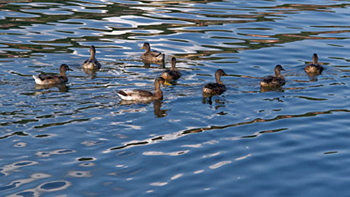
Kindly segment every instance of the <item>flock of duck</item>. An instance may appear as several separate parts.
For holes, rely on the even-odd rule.
[[[172,56],[170,70],[165,70],[160,77],[155,78],[155,91],[151,92],[146,90],[140,90],[136,89],[128,90],[118,90],[117,95],[122,99],[128,101],[138,101],[142,102],[156,100],[162,100],[164,96],[159,86],[170,83],[167,82],[175,81],[181,77],[181,73],[176,67],[176,58]],[[47,86],[59,84],[64,84],[69,81],[65,71],[71,70],[68,65],[62,64],[60,67],[60,75],[55,75],[51,74],[49,75],[41,74],[37,76],[33,75],[34,80],[37,85]],[[219,95],[226,91],[226,87],[220,78],[227,75],[222,69],[218,69],[215,73],[216,82],[206,84],[203,88],[203,95],[207,97],[215,95]],[[270,88],[272,89],[279,88],[285,84],[285,78],[280,72],[285,69],[280,65],[275,66],[275,75],[264,77],[260,83],[262,88]],[[164,62],[165,58],[165,54],[157,51],[152,51],[149,43],[145,42],[141,49],[145,49],[145,51],[141,56],[142,60],[147,63],[153,63]],[[96,51],[94,46],[90,46],[90,58],[83,62],[82,67],[86,73],[93,73],[97,71],[101,68],[101,64],[96,60],[95,55]],[[305,67],[305,71],[309,76],[313,77],[321,74],[324,69],[321,65],[318,64],[318,58],[317,54],[313,54],[313,61]]]

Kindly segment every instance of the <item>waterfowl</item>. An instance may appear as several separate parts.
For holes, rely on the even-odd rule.
[[[305,68],[305,72],[309,74],[314,74],[318,75],[321,74],[324,69],[321,65],[318,64],[318,57],[316,53],[314,53],[312,58],[313,60],[312,64],[308,64]]]
[[[83,65],[82,66],[84,70],[96,70],[96,71],[100,69],[101,68],[101,64],[99,63],[95,57],[95,55],[96,51],[94,46],[92,44],[90,47],[90,58],[84,61]]]
[[[174,57],[172,57],[171,62],[171,69],[169,70],[164,71],[161,75],[162,78],[168,81],[176,80],[181,77],[181,73],[177,70],[176,65],[176,58]]]
[[[164,54],[160,52],[155,51],[151,51],[151,47],[149,43],[147,42],[145,42],[141,48],[141,49],[145,49],[145,52],[141,55],[141,59],[148,62],[159,62],[164,61],[165,54]]]
[[[35,78],[35,83],[39,85],[50,85],[64,83],[68,82],[68,78],[66,75],[66,71],[71,71],[71,69],[66,64],[62,64],[60,67],[60,74],[59,76],[55,75],[47,75],[41,74],[37,76],[33,75],[34,80]]]
[[[215,75],[216,83],[210,83],[206,84],[203,88],[203,94],[210,95],[219,95],[226,91],[226,87],[221,80],[221,76],[227,76],[227,75],[222,69],[218,69],[215,73]]]
[[[279,73],[282,71],[280,70],[284,70],[281,65],[276,65],[275,68],[275,75],[273,76],[268,76],[261,81],[260,84],[263,87],[279,87],[285,85],[285,79],[283,75]]]
[[[155,92],[153,93],[149,91],[145,90],[121,90],[117,92],[117,94],[121,99],[129,101],[136,101],[145,102],[155,100],[162,100],[163,98],[163,93],[160,88],[160,85],[165,83],[165,81],[163,78],[159,77],[155,79]]]

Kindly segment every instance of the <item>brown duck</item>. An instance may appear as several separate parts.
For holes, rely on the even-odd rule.
[[[66,71],[71,71],[71,69],[66,64],[62,64],[60,67],[60,73],[59,77],[58,75],[49,74],[45,75],[46,74],[41,74],[37,76],[33,75],[34,80],[35,78],[35,83],[39,85],[50,85],[64,83],[68,82],[68,78],[66,75]]]
[[[90,58],[84,61],[83,65],[82,65],[84,70],[99,70],[101,68],[101,64],[99,63],[95,57],[95,55],[96,51],[94,46],[92,46],[94,45],[90,46]]]
[[[219,95],[226,91],[226,87],[221,80],[221,76],[227,76],[227,75],[222,69],[218,69],[215,73],[215,77],[216,81],[215,83],[210,83],[206,84],[203,88],[203,94],[208,95]]]
[[[165,83],[165,81],[163,78],[159,77],[155,79],[155,92],[153,93],[149,91],[145,90],[121,90],[117,92],[117,94],[121,99],[131,101],[136,101],[145,102],[155,100],[162,100],[163,98],[163,93],[160,88],[160,85]]]
[[[313,60],[313,62],[312,63],[307,65],[305,68],[305,72],[308,74],[314,74],[318,75],[321,74],[324,69],[321,65],[318,64],[318,57],[316,53],[314,53],[312,58]]]
[[[264,87],[279,87],[285,85],[285,79],[283,75],[279,73],[283,70],[284,70],[281,65],[277,65],[276,67],[275,65],[275,75],[273,76],[268,76],[263,79],[260,83],[261,86]]]
[[[162,78],[168,81],[176,80],[181,77],[181,73],[177,70],[176,65],[176,58],[174,57],[172,57],[171,62],[171,69],[169,70],[164,71],[161,75]]]
[[[141,55],[141,59],[147,62],[159,62],[164,61],[165,54],[156,51],[152,51],[151,48],[150,44],[147,42],[145,42],[141,48],[141,49],[145,49],[145,52]]]

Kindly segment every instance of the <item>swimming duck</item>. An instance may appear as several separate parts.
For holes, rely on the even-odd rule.
[[[131,101],[138,101],[145,102],[155,100],[162,100],[163,98],[163,94],[160,88],[160,85],[165,83],[165,81],[163,78],[159,77],[155,79],[155,92],[153,93],[149,91],[145,90],[121,90],[117,92],[117,94],[121,99]]]
[[[101,64],[99,63],[95,57],[95,55],[96,51],[94,46],[92,44],[90,47],[90,58],[84,61],[83,65],[82,66],[84,70],[99,70],[101,68]]]
[[[181,73],[179,72],[175,66],[176,66],[176,58],[174,57],[172,57],[171,62],[171,66],[172,66],[170,70],[168,70],[164,71],[161,75],[162,78],[168,81],[176,80],[181,77]]]
[[[62,64],[60,67],[60,74],[59,76],[55,75],[47,75],[41,74],[37,76],[33,75],[34,80],[35,78],[35,83],[39,85],[50,85],[64,83],[68,82],[68,79],[66,75],[66,71],[71,71],[71,69],[66,64]]]
[[[321,74],[324,69],[321,65],[318,64],[318,57],[316,53],[314,53],[312,58],[313,60],[312,64],[308,64],[305,68],[305,72],[309,74]]]
[[[159,62],[164,61],[165,54],[164,54],[160,52],[155,51],[151,51],[151,48],[149,43],[147,42],[145,42],[141,48],[141,49],[145,49],[145,52],[141,55],[141,59],[145,61],[152,62]]]
[[[279,87],[285,85],[285,80],[284,76],[280,74],[281,70],[284,70],[281,65],[276,65],[275,68],[275,75],[273,76],[268,76],[261,81],[260,84],[263,87]]]
[[[226,91],[226,87],[221,80],[221,76],[227,76],[227,75],[222,69],[218,69],[215,73],[215,75],[216,83],[210,83],[206,84],[203,88],[203,94],[210,95],[219,95]]]

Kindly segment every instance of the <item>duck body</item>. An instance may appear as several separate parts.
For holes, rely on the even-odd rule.
[[[305,67],[305,72],[308,74],[314,74],[318,75],[321,74],[324,69],[321,65],[318,64],[318,57],[316,53],[314,53],[313,56],[313,63],[309,64]]]
[[[171,70],[166,70],[168,71],[164,71],[161,76],[163,78],[168,81],[171,81],[179,79],[181,77],[181,73],[179,71]]]
[[[168,81],[171,81],[179,79],[181,76],[181,74],[177,69],[175,65],[176,65],[176,59],[174,56],[171,61],[172,66],[170,70],[168,70],[164,71],[161,75],[162,78]]]
[[[66,71],[71,70],[66,64],[62,64],[60,67],[60,73],[59,77],[58,75],[46,74],[48,75],[42,74],[41,74],[37,76],[33,75],[34,80],[37,85],[49,85],[60,84],[68,82],[68,78],[66,75]]]
[[[141,48],[141,49],[145,49],[145,52],[141,55],[141,59],[144,61],[149,62],[160,62],[164,61],[165,56],[166,55],[162,53],[157,51],[152,51],[149,43],[147,42],[145,42]]]
[[[224,84],[214,83],[210,83],[206,84],[203,88],[203,92],[204,94],[219,95],[226,91],[226,86]]]
[[[280,76],[269,76],[263,79],[260,83],[261,86],[264,87],[279,87],[285,85],[285,79],[282,75]]]
[[[149,91],[145,90],[137,90],[139,89],[131,90],[121,90],[117,92],[117,95],[122,99],[128,101],[136,101],[145,102],[155,100],[162,100],[163,98],[163,93],[160,88],[160,84],[164,84],[165,80],[163,78],[159,77],[155,79],[155,92],[153,93]]]
[[[277,65],[275,68],[275,75],[273,76],[268,76],[263,79],[260,83],[261,86],[264,87],[280,87],[284,85],[285,85],[286,82],[284,77],[281,73],[280,75],[281,70],[284,70],[281,65]]]
[[[96,71],[100,69],[101,68],[101,64],[99,63],[95,57],[95,55],[96,51],[94,46],[92,46],[94,45],[90,46],[90,58],[84,61],[83,65],[82,65],[84,70],[96,70]]]
[[[84,61],[83,65],[83,69],[92,70],[99,70],[101,68],[101,64],[96,60],[87,60],[85,61]]]
[[[203,88],[203,94],[206,95],[219,95],[226,91],[226,87],[221,80],[221,76],[227,76],[227,75],[222,69],[218,69],[215,74],[216,82],[214,83],[210,83],[206,84]]]
[[[311,65],[307,65],[305,68],[305,72],[309,74],[317,74],[317,75],[321,74],[324,69],[322,66],[318,65],[310,64]]]

